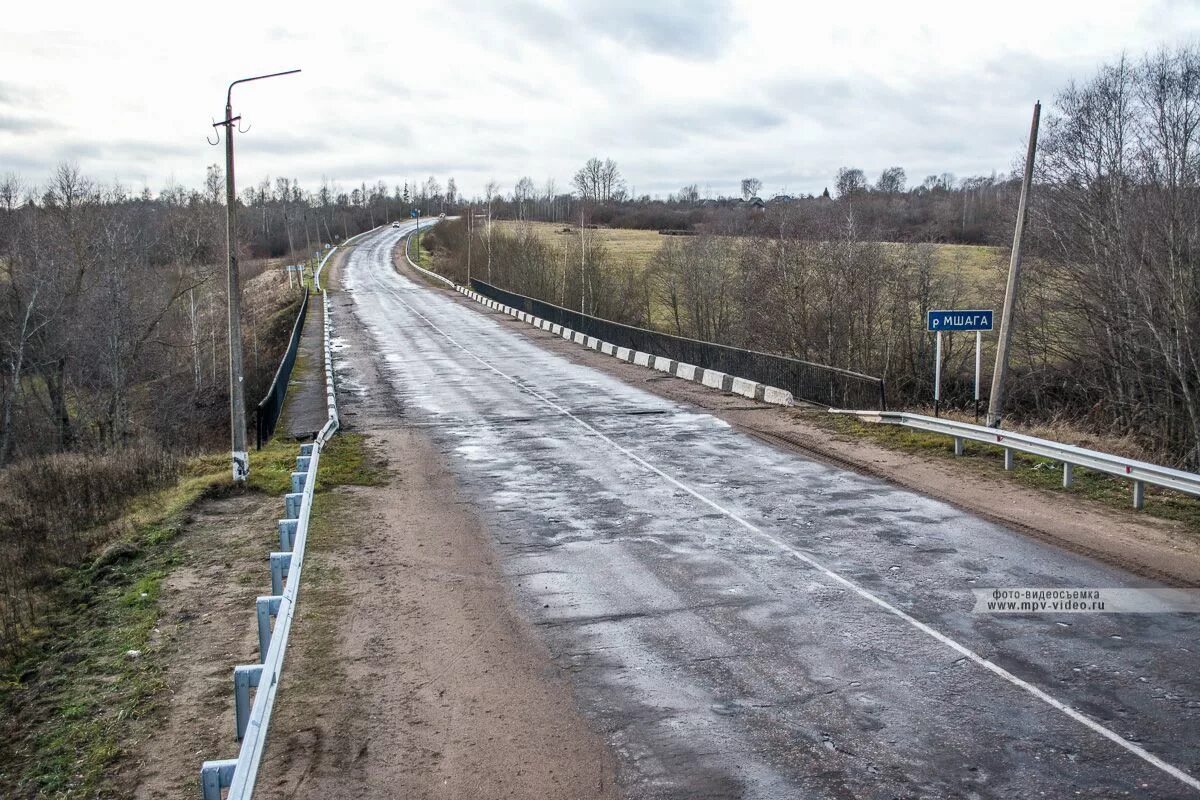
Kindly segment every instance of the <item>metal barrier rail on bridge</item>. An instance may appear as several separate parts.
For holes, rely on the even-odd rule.
[[[551,322],[616,345],[758,382],[790,391],[796,399],[836,408],[875,408],[886,410],[885,384],[882,379],[847,370],[806,361],[671,335],[605,320],[502,289],[473,278],[471,283],[474,290],[495,300]]]

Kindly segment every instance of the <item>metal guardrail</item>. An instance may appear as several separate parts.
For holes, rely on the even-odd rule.
[[[621,347],[643,352],[732,376],[736,376],[791,392],[795,399],[831,407],[886,408],[885,382],[880,378],[826,365],[673,335],[613,322],[502,289],[472,277],[471,289],[496,301],[553,323]]]
[[[284,496],[284,517],[277,522],[281,550],[269,554],[272,594],[258,597],[256,603],[260,664],[235,666],[233,674],[236,734],[241,743],[237,759],[204,761],[200,771],[202,800],[221,800],[222,790],[228,788],[225,800],[248,800],[252,797],[264,749],[298,597],[320,456],[325,445],[340,427],[331,346],[332,329],[328,302],[323,302],[324,356],[328,419],[314,443],[301,446],[296,469],[291,476],[291,492]],[[314,275],[314,284],[320,290],[320,273],[336,246],[323,259]]]
[[[283,407],[291,374],[296,358],[310,299],[309,289],[305,287],[302,301],[295,320],[286,351],[273,377],[271,385],[263,399],[257,404],[255,411],[256,449],[261,449],[264,443],[270,439],[274,432]]]
[[[830,409],[834,413],[853,415],[866,421],[899,425],[953,437],[955,455],[962,455],[964,439],[1004,448],[1005,470],[1013,469],[1013,451],[1028,453],[1061,462],[1063,466],[1063,488],[1072,486],[1074,467],[1082,467],[1133,481],[1133,507],[1143,509],[1145,500],[1145,485],[1149,484],[1200,497],[1200,475],[1023,434],[967,423],[902,412],[853,411]]]
[[[409,254],[409,244],[412,240],[412,233],[419,229],[432,227],[438,221],[436,220],[423,226],[418,220],[417,228],[405,235],[405,257],[410,266],[427,276],[442,283],[452,289],[457,289],[457,284],[453,281],[441,275],[426,269],[414,262]]]

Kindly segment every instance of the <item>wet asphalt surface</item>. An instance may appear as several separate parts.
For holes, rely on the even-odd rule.
[[[455,471],[463,491],[487,522],[521,608],[563,669],[570,671],[581,708],[614,747],[626,796],[676,798],[1194,797],[1200,769],[1200,680],[1197,676],[1200,620],[1184,615],[985,615],[972,613],[974,587],[1136,587],[1156,584],[1030,539],[935,500],[753,440],[706,413],[659,397],[542,349],[508,322],[395,273],[390,250],[409,226],[369,238],[346,258],[336,334],[370,357],[389,385],[396,424],[423,427]],[[341,366],[345,387],[361,386],[352,359]],[[1063,710],[1071,709],[1104,728],[1098,731]]]

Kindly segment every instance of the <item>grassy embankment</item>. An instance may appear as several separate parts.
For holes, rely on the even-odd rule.
[[[0,704],[7,718],[0,726],[0,792],[1,796],[84,798],[114,796],[120,762],[129,745],[148,736],[154,715],[164,701],[166,653],[156,647],[153,630],[166,610],[157,602],[163,581],[182,561],[175,540],[187,525],[189,509],[204,499],[235,491],[262,493],[265,501],[274,500],[288,488],[297,450],[295,442],[276,440],[252,455],[251,478],[245,491],[232,489],[225,453],[192,458],[173,485],[135,497],[112,529],[124,531],[92,559],[78,567],[61,570],[39,625],[24,644],[22,656],[7,663],[0,674]],[[367,455],[361,435],[343,434],[334,438],[323,453],[317,490],[322,494],[339,485],[377,483],[378,469]]]

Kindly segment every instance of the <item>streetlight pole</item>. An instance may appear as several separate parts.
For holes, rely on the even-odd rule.
[[[228,321],[229,341],[232,475],[234,483],[245,483],[249,473],[249,460],[247,451],[241,321],[241,290],[237,251],[236,208],[233,137],[235,124],[240,118],[233,115],[231,103],[232,88],[237,84],[301,72],[297,69],[236,80],[227,87],[226,119],[213,127],[225,127],[226,143],[227,266]]]

